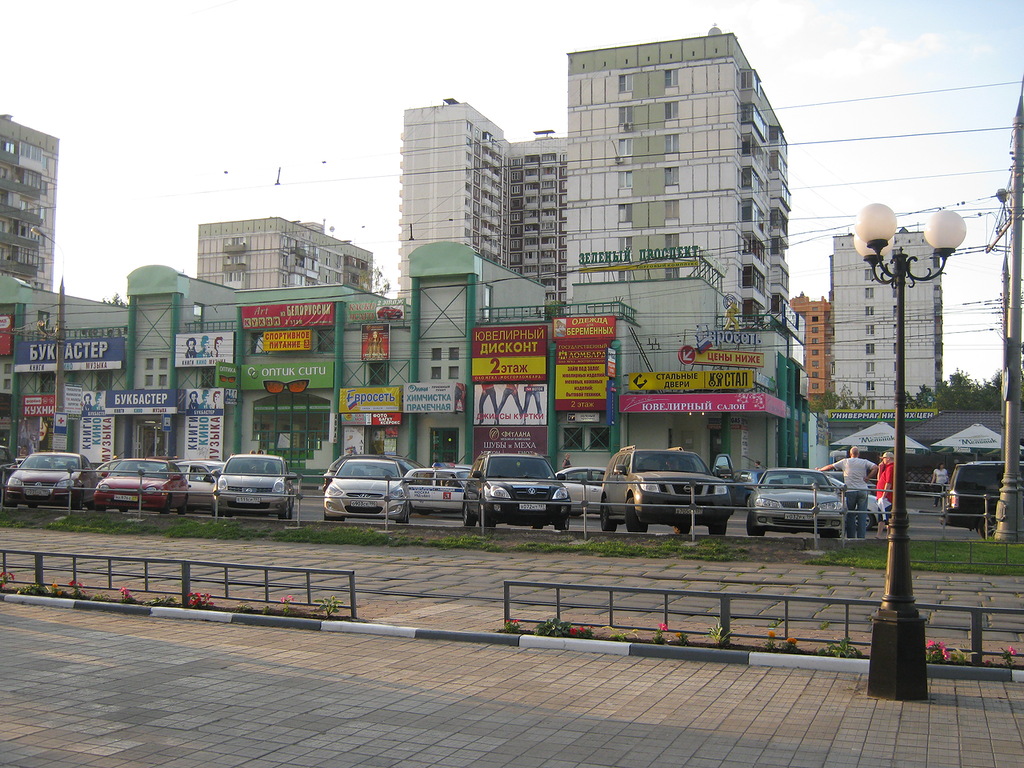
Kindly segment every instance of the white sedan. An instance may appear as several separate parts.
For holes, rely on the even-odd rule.
[[[589,514],[599,514],[603,480],[605,473],[605,467],[569,467],[556,473],[556,477],[562,481],[568,492],[572,501],[571,516],[582,516],[584,498],[586,498]]]
[[[468,476],[470,467],[456,467],[450,468],[422,468],[410,470],[404,477],[406,496],[412,511],[422,514],[438,511],[461,514],[464,496],[464,480]]]

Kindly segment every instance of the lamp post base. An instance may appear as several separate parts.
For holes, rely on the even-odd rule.
[[[867,695],[875,698],[902,701],[926,700],[928,696],[927,667],[925,653],[925,619],[917,615],[903,617],[898,611],[880,610],[873,617],[873,624]]]

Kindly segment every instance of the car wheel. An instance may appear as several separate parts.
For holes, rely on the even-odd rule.
[[[625,520],[627,532],[647,532],[648,528],[648,524],[640,521],[637,515],[632,494],[626,498]]]
[[[691,521],[688,517],[687,519],[683,520],[674,525],[674,530],[677,535],[688,535],[691,531]]]
[[[708,525],[709,535],[725,536],[727,532],[728,524],[727,520],[722,522],[710,523]]]
[[[292,519],[294,512],[294,500],[289,499],[286,509],[278,514],[278,519],[283,520],[287,520]]]
[[[178,515],[183,515],[187,513],[188,509],[188,495],[184,494],[181,504],[176,509]]]
[[[760,537],[765,535],[765,529],[754,524],[753,525],[749,519],[746,525],[746,531],[748,536],[756,536]]]
[[[172,507],[172,502],[173,498],[169,493],[163,506],[159,510],[159,514],[167,514],[171,511]]]
[[[467,527],[473,527],[477,525],[478,521],[478,516],[471,512],[470,505],[468,502],[464,502],[462,508],[463,525]]]
[[[485,507],[481,505],[480,510],[480,515],[482,527],[486,529],[492,529],[495,527],[496,523],[493,512],[489,512]]]
[[[833,538],[838,539],[840,536],[840,531],[836,530],[828,530],[820,532],[820,535],[824,538]]]
[[[618,522],[611,519],[607,509],[602,509],[600,516],[600,527],[603,532],[615,532],[618,526]]]
[[[559,531],[566,531],[569,529],[570,521],[568,516],[556,519],[553,524],[554,528]]]
[[[411,510],[410,506],[407,502],[403,507],[402,513],[395,521],[401,524],[409,524],[410,522]]]

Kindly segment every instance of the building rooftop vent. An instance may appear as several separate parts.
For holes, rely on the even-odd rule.
[[[445,105],[456,105],[460,103],[459,101],[453,98],[445,98],[443,101]]]

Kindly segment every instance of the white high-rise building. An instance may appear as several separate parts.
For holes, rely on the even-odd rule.
[[[607,264],[616,270],[587,272],[578,279],[591,281],[683,278],[695,269],[719,272],[721,289],[733,296],[748,322],[768,312],[782,316],[788,308],[789,277],[786,256],[790,205],[786,166],[787,148],[783,132],[761,87],[757,73],[747,61],[735,37],[714,28],[704,37],[573,53],[569,55],[569,102],[568,269]]]
[[[870,268],[853,247],[853,234],[834,237],[831,271],[832,372],[831,379],[833,391],[865,398],[865,408],[869,410],[893,408],[895,393],[895,328],[896,300],[892,287],[873,281]],[[907,395],[914,397],[925,385],[934,391],[942,376],[942,277],[933,281],[920,283],[907,289],[905,295],[906,346],[905,371]],[[924,264],[933,263],[933,249],[924,241],[923,233],[900,229],[892,243]]]

